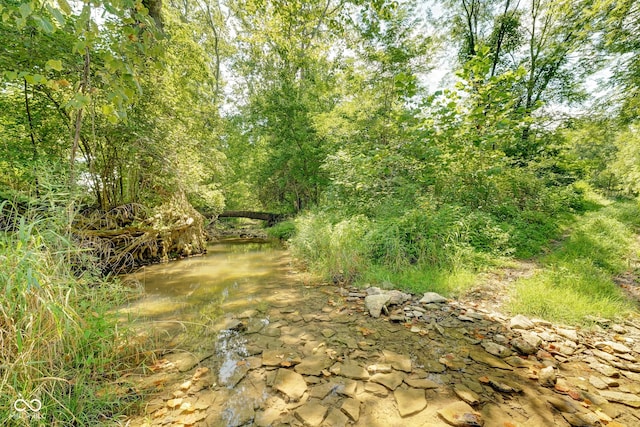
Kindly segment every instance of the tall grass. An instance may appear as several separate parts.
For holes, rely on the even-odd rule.
[[[569,236],[557,249],[540,260],[544,267],[532,277],[517,281],[511,293],[510,309],[515,313],[520,313],[573,324],[584,323],[591,317],[604,317],[613,318],[629,314],[635,307],[612,280],[615,276],[631,268],[631,260],[639,255],[635,236],[640,226],[640,207],[637,202],[619,202],[578,217]]]
[[[325,213],[307,213],[296,220],[296,234],[290,239],[293,255],[307,262],[312,271],[319,273],[329,280],[398,287],[413,292],[437,291],[450,295],[458,294],[470,286],[475,277],[475,271],[494,264],[499,257],[509,253],[508,237],[502,229],[482,213],[470,212],[462,207],[448,206],[439,210],[426,205],[419,208],[410,209],[398,216],[374,220],[358,215],[343,219],[333,217]]]
[[[296,220],[296,228],[297,232],[291,239],[291,248],[294,255],[298,258],[306,261],[312,271],[323,276],[328,279],[339,281],[354,281],[362,271],[367,262],[365,241],[364,237],[370,226],[370,221],[363,216],[357,216],[335,222],[326,214],[307,213]]]
[[[82,256],[66,236],[56,231],[63,221],[52,219],[29,220],[16,216],[9,221],[15,225],[11,232],[0,232],[0,292],[2,296],[0,307],[0,419],[16,426],[39,425],[63,426],[68,425],[97,425],[121,412],[126,403],[119,397],[99,392],[105,382],[117,376],[130,353],[128,346],[123,345],[127,336],[116,327],[116,318],[108,311],[121,302],[132,292],[112,281],[98,280],[91,270],[73,271],[69,261]],[[39,411],[16,411],[14,405],[17,399],[38,400],[43,404]],[[6,210],[0,209],[0,214],[8,215]]]

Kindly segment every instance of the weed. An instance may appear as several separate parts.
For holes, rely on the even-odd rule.
[[[123,367],[123,360],[137,350],[126,345],[127,333],[116,327],[116,320],[110,309],[124,301],[130,291],[113,281],[96,282],[97,275],[87,271],[80,273],[71,269],[68,259],[82,256],[64,236],[55,232],[55,225],[47,219],[30,220],[21,217],[14,219],[17,229],[11,233],[0,233],[0,290],[4,297],[0,306],[0,413],[5,413],[16,426],[33,424],[33,416],[37,415],[39,425],[94,425],[121,412],[129,403],[121,396],[106,392],[99,393],[106,380],[115,378]],[[39,400],[43,407],[36,413],[17,412],[13,406],[17,399]]]

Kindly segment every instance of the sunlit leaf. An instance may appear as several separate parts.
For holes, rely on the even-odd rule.
[[[64,16],[60,10],[49,5],[47,5],[47,9],[58,23],[61,27],[65,24],[66,20]]]
[[[59,7],[63,10],[65,14],[70,15],[72,12],[72,10],[67,0],[57,0]]]
[[[32,15],[32,17],[38,26],[46,33],[50,34],[54,32],[55,28],[51,22],[47,19],[38,15]]]
[[[101,109],[103,114],[107,115],[112,114],[113,114],[115,110],[114,107],[110,104],[105,104],[107,105],[103,105]]]
[[[62,71],[63,67],[62,66],[62,61],[60,60],[53,60],[53,59],[47,61],[45,67],[48,69],[52,69],[58,71]]]
[[[19,9],[20,15],[21,13],[22,18],[26,18],[32,13],[33,9],[31,4],[30,2],[28,3],[24,3],[20,5]]]

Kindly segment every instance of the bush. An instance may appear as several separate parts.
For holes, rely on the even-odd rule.
[[[398,218],[393,217],[375,222],[373,228],[367,235],[369,254],[373,262],[396,271],[414,264],[420,264],[446,268],[462,264],[474,264],[476,260],[486,255],[503,256],[510,254],[512,250],[509,246],[509,236],[489,214],[454,205],[445,205],[436,210],[430,205],[425,205],[418,209],[410,209]]]
[[[296,224],[292,221],[283,221],[267,229],[266,231],[269,236],[281,240],[289,240],[295,235],[296,231]]]

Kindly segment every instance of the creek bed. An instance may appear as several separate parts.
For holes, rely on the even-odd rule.
[[[394,322],[391,317],[372,318],[364,308],[363,290],[342,288],[328,284],[309,284],[305,277],[293,270],[289,253],[273,242],[236,240],[213,245],[205,256],[147,267],[130,277],[143,283],[147,295],[122,310],[122,316],[137,317],[141,335],[151,336],[159,343],[158,360],[144,373],[126,377],[127,385],[145,397],[139,412],[126,421],[129,426],[350,426],[446,426],[464,419],[467,425],[504,426],[547,426],[598,425],[606,419],[628,426],[639,425],[633,397],[640,389],[632,371],[611,386],[624,392],[601,392],[586,380],[595,375],[591,352],[579,343],[574,357],[556,357],[542,350],[527,357],[512,352],[496,358],[484,350],[488,341],[515,342],[521,334],[492,314],[451,300],[421,306],[420,317]],[[537,375],[546,366],[552,366],[558,376],[557,383],[543,386]],[[404,308],[420,306],[420,296],[413,296]],[[551,326],[546,327],[551,335],[558,331]],[[621,397],[632,399],[621,403]]]

